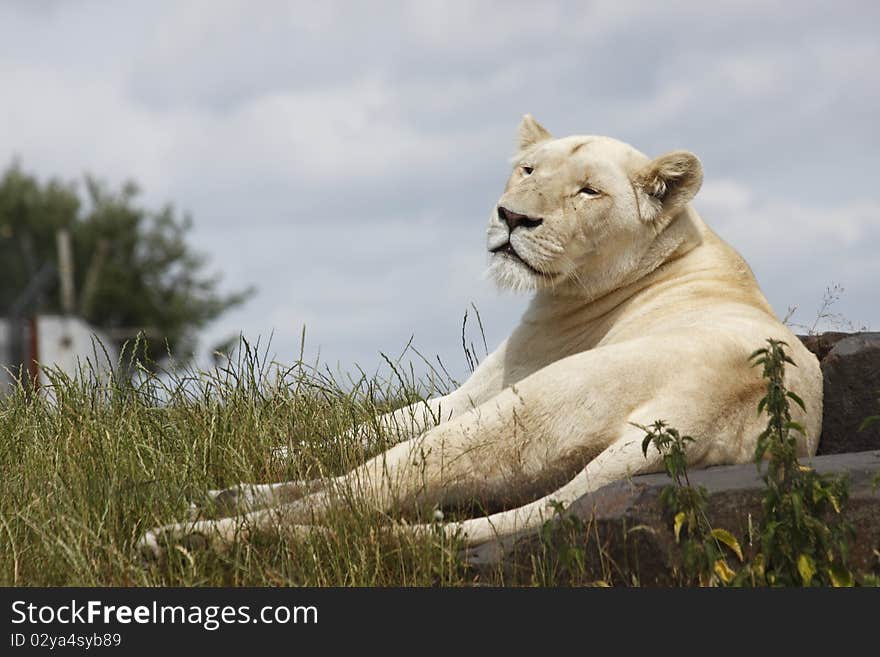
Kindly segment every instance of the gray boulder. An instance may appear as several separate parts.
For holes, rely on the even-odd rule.
[[[832,454],[880,449],[880,422],[862,432],[858,430],[865,418],[880,414],[880,333],[874,332],[853,333],[829,333],[813,336],[800,336],[802,341],[819,358],[824,380],[823,425],[818,454]]]
[[[567,511],[578,523],[556,518],[542,532],[533,532],[486,543],[468,550],[464,556],[471,567],[491,578],[501,569],[509,581],[526,581],[533,573],[535,556],[542,556],[541,561],[559,569],[565,582],[573,574],[564,554],[572,544],[581,549],[583,584],[604,578],[609,574],[616,584],[667,585],[676,584],[674,572],[681,555],[672,530],[672,521],[660,500],[661,491],[671,483],[665,474],[639,476],[606,486],[575,501]],[[847,474],[850,484],[850,498],[844,509],[845,516],[855,529],[856,537],[850,544],[850,565],[859,573],[880,573],[880,493],[875,482],[880,470],[880,451],[814,457],[809,464],[819,472]],[[747,554],[757,547],[764,484],[754,464],[710,468],[689,473],[692,485],[705,487],[709,494],[708,516],[713,527],[727,529],[737,538]],[[553,543],[561,536],[563,540],[558,544]]]

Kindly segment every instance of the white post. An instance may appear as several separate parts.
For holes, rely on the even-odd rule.
[[[61,306],[64,314],[69,315],[73,313],[75,305],[74,294],[74,267],[71,243],[71,236],[69,231],[65,228],[60,228],[56,234],[56,239],[58,258],[58,271],[60,280],[61,296]]]

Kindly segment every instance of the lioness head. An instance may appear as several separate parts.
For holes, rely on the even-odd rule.
[[[488,231],[491,276],[503,287],[522,290],[580,290],[589,296],[619,287],[637,271],[650,246],[695,195],[702,182],[702,166],[694,154],[676,150],[652,161],[629,145],[611,138],[598,136],[575,136],[556,139],[528,114],[519,125],[519,153],[515,156],[513,170],[502,195],[491,214]]]

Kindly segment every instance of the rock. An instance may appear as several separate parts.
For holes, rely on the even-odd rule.
[[[860,433],[859,428],[866,417],[880,414],[880,333],[874,332],[853,333],[827,333],[815,336],[799,336],[804,343],[820,360],[824,383],[823,427],[818,450],[819,455],[880,449],[880,423]]]
[[[484,544],[468,550],[464,556],[470,566],[490,576],[500,567],[509,581],[527,581],[534,573],[533,557],[543,555],[542,562],[564,572],[562,580],[567,582],[571,572],[570,563],[566,564],[566,545],[580,545],[585,563],[581,576],[584,583],[609,578],[619,584],[668,585],[676,583],[674,571],[681,553],[675,542],[671,521],[660,500],[661,491],[671,483],[665,474],[639,476],[604,487],[575,501],[567,510],[579,523],[554,519],[550,526],[557,530],[548,533],[532,532]],[[857,573],[880,573],[880,491],[874,481],[880,471],[880,451],[814,457],[809,463],[819,472],[847,474],[850,482],[850,498],[843,512],[856,531],[856,538],[850,542],[850,564]],[[692,485],[705,487],[709,494],[708,516],[713,527],[727,529],[738,539],[747,554],[752,550],[751,541],[759,541],[760,501],[765,487],[754,464],[710,468],[689,473]]]
[[[838,341],[854,334],[839,332],[827,332],[822,334],[810,335],[801,335],[797,336],[801,341],[811,352],[815,354],[820,362],[825,358]]]

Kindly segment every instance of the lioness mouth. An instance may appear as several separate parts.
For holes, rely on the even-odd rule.
[[[545,277],[547,274],[538,270],[522,258],[516,251],[509,241],[501,245],[490,250],[491,253],[505,255],[515,260],[524,266],[537,276]]]

